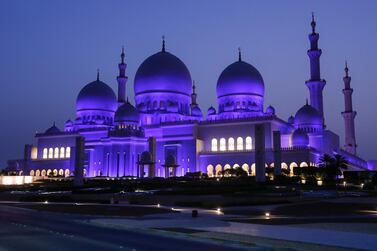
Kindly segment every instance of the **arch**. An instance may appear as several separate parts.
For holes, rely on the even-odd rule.
[[[65,153],[65,157],[68,158],[70,158],[71,154],[71,148],[70,147],[66,147]]]
[[[226,142],[225,138],[221,138],[219,144],[220,142],[220,151],[226,151]]]
[[[237,140],[237,150],[243,150],[243,138],[242,137],[238,137]]]
[[[52,172],[51,168],[50,170],[49,168],[46,173],[47,176],[50,176]]]
[[[40,175],[40,170],[38,168],[35,172],[35,176],[39,177]]]
[[[48,157],[48,149],[46,148],[43,149],[43,154],[42,158],[45,159],[49,158]]]
[[[59,169],[58,175],[60,176],[64,176],[64,170],[63,169]]]
[[[242,166],[242,170],[246,171],[249,176],[250,174],[249,165],[246,163],[245,162]]]
[[[221,176],[222,174],[222,166],[219,164],[217,164],[215,168],[216,174],[216,176]]]
[[[231,169],[232,168],[229,164],[225,164],[227,165],[224,165],[224,170]]]
[[[293,171],[294,167],[298,167],[297,163],[296,162],[292,162],[289,167],[290,172],[290,176],[293,176],[294,174],[294,172]]]
[[[47,173],[45,169],[44,168],[41,172],[41,176],[44,176],[42,177],[46,176]]]
[[[307,162],[301,162],[300,165],[300,167],[307,167],[308,166]]]
[[[48,157],[49,158],[53,158],[53,148],[49,148]]]
[[[228,150],[230,151],[234,151],[235,149],[234,142],[234,138],[232,137],[231,136],[228,140]]]
[[[213,177],[214,175],[214,169],[213,165],[208,165],[207,168],[207,173],[208,177]]]
[[[284,169],[288,169],[288,167],[287,163],[283,162],[281,164],[281,168]]]
[[[63,147],[60,148],[60,153],[59,157],[62,158],[66,157],[65,156],[65,148]]]
[[[52,173],[54,174],[52,175],[56,177],[58,174],[58,170],[56,169],[54,169]]]
[[[30,176],[34,176],[35,175],[35,171],[33,170],[30,171]]]
[[[233,165],[233,169],[239,168],[240,166],[240,165],[236,163],[236,164]]]
[[[54,158],[59,158],[59,148],[57,147],[55,147],[54,152]]]
[[[215,138],[214,137],[211,141],[211,151],[217,151],[218,149],[217,139]]]
[[[64,173],[65,177],[69,177],[70,175],[70,170],[69,169],[65,169],[65,172]]]
[[[249,135],[247,138],[246,136],[246,144],[245,149],[248,150],[252,150],[252,139]]]
[[[255,176],[256,172],[256,165],[254,162],[251,166],[251,174],[249,175]]]
[[[18,175],[21,176],[23,176],[23,171],[21,171],[23,170],[19,171]]]

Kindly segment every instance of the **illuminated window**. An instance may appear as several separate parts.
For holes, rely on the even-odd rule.
[[[237,140],[237,150],[243,150],[243,138],[242,137],[238,137]]]
[[[66,148],[62,147],[60,149],[60,158],[64,158],[65,156],[65,149]]]
[[[70,147],[66,147],[65,153],[65,157],[68,158],[70,158],[71,154],[71,148]]]
[[[34,176],[35,173],[34,170],[31,170],[30,172],[30,176]]]
[[[46,170],[44,168],[41,172],[41,176],[46,176]]]
[[[53,148],[49,148],[49,151],[48,158],[53,158]]]
[[[215,168],[216,174],[216,176],[221,176],[222,174],[222,167],[219,163],[218,166],[217,164]]]
[[[225,138],[221,138],[220,141],[220,151],[226,151],[226,142]]]
[[[35,173],[35,176],[40,176],[40,170],[37,169]]]
[[[56,147],[54,150],[54,158],[59,158],[59,148]]]
[[[47,159],[48,155],[48,150],[49,149],[45,148],[43,150],[43,159]]]
[[[217,139],[213,138],[211,142],[211,150],[213,151],[217,151],[218,149],[217,143]]]
[[[51,168],[50,170],[49,168],[47,171],[47,176],[50,176],[52,172]]]
[[[38,148],[34,146],[33,146],[31,150],[31,159],[37,159]]]
[[[59,169],[59,173],[58,171],[59,176],[63,176],[64,174],[64,170],[63,169]]]
[[[58,174],[58,170],[56,169],[54,169],[52,173],[53,173],[53,176],[57,176]]]
[[[251,150],[252,148],[252,139],[249,135],[247,138],[246,136],[246,150]]]
[[[234,145],[234,137],[233,139],[232,137],[228,139],[228,150],[230,151],[234,151],[235,150]]]

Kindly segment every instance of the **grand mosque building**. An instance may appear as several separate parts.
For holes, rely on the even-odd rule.
[[[264,105],[265,84],[261,73],[252,65],[243,60],[240,52],[238,59],[229,65],[220,73],[216,87],[217,107],[209,107],[205,116],[197,101],[197,93],[188,68],[179,58],[166,50],[164,40],[161,50],[147,58],[139,67],[134,78],[134,93],[135,105],[131,104],[126,97],[126,86],[127,82],[125,56],[123,49],[117,78],[118,86],[117,95],[98,75],[96,79],[83,87],[77,97],[75,118],[66,122],[63,129],[54,124],[44,132],[35,134],[36,145],[25,145],[23,159],[8,161],[8,169],[32,176],[73,176],[79,162],[86,177],[108,176],[161,177],[182,176],[188,173],[201,171],[211,177],[218,175],[221,171],[232,168],[241,168],[251,175],[262,173],[263,179],[265,166],[273,167],[277,170],[316,165],[323,154],[341,154],[348,160],[350,170],[365,170],[374,168],[373,162],[369,162],[358,156],[354,121],[356,114],[352,106],[352,97],[351,78],[346,64],[343,89],[345,104],[343,115],[345,127],[345,145],[341,147],[338,135],[325,126],[325,107],[323,103],[323,92],[326,82],[320,75],[320,58],[322,51],[318,47],[319,35],[316,31],[316,23],[313,17],[311,24],[312,30],[309,35],[310,47],[307,52],[310,62],[310,78],[305,83],[309,90],[310,98],[295,114],[287,119],[280,118],[273,107]]]

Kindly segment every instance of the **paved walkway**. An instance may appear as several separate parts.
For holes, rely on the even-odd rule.
[[[146,229],[151,228],[183,228],[216,232],[228,233],[267,238],[290,241],[295,241],[346,248],[370,250],[377,250],[377,234],[360,233],[299,227],[295,226],[277,225],[270,225],[252,224],[221,221],[228,216],[216,214],[216,211],[210,210],[199,211],[199,218],[191,218],[190,210],[183,210],[181,214],[170,214],[147,216],[142,219],[97,219],[91,220],[91,224],[98,224],[109,227]],[[347,228],[347,223],[343,225]]]

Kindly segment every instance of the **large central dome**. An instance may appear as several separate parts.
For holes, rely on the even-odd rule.
[[[264,84],[263,79],[261,75],[257,69],[250,64],[240,60],[234,63],[233,63],[226,68],[221,74],[218,80],[216,89],[218,98],[227,96],[232,95],[256,95],[262,97],[264,96]]]
[[[191,92],[191,79],[189,71],[183,62],[177,57],[170,53],[165,51],[161,51],[149,57],[141,64],[136,73],[134,87],[135,95],[154,92],[175,93],[183,94],[189,96]]]

